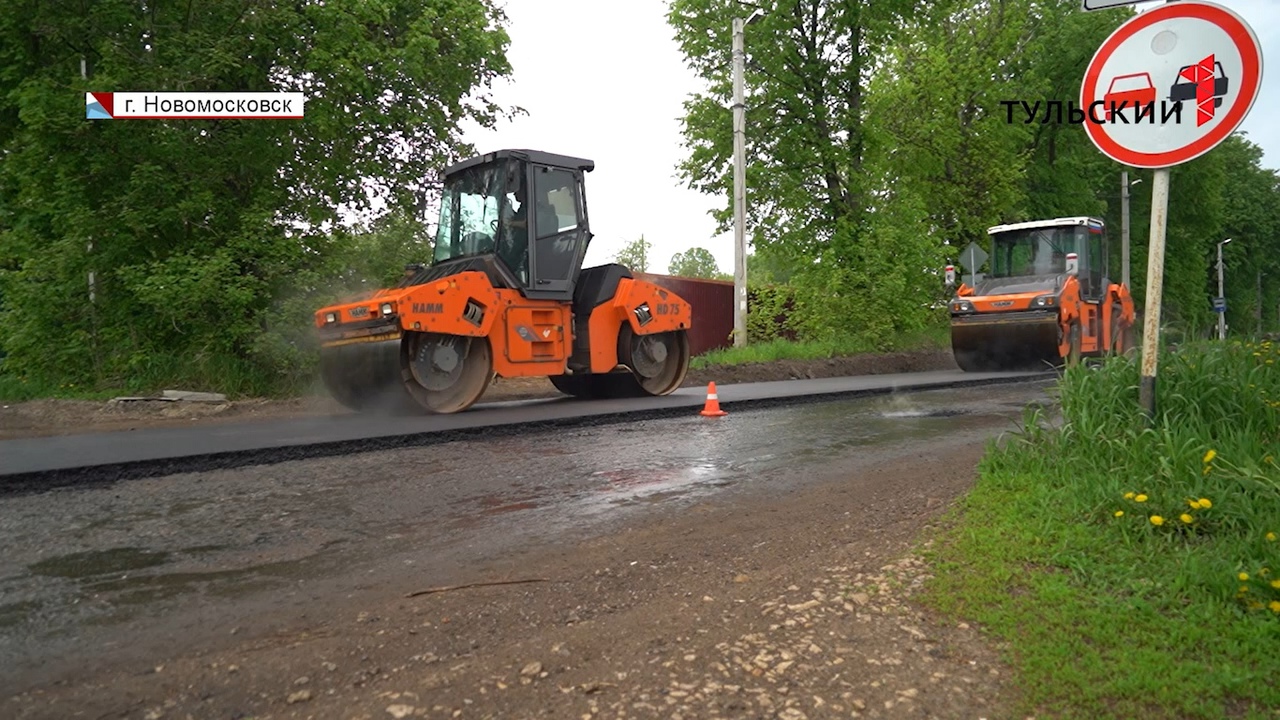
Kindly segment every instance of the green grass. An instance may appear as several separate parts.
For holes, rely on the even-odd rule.
[[[104,400],[119,396],[156,394],[166,389],[178,389],[224,393],[233,399],[251,397],[290,397],[306,389],[306,378],[274,378],[266,371],[238,358],[210,354],[204,358],[186,358],[147,356],[134,363],[131,373],[94,384],[59,382],[15,376],[0,369],[0,402],[20,402],[38,399],[63,399]]]
[[[725,349],[714,350],[691,359],[691,369],[793,360],[823,359],[868,353],[936,349],[949,351],[950,345],[949,327],[940,327],[912,333],[903,333],[881,342],[875,342],[859,337],[842,337],[813,341],[795,342],[784,340],[773,340],[765,342],[754,342],[742,348],[733,347]]]
[[[1158,380],[1158,421],[1149,428],[1137,409],[1137,361],[1116,358],[1098,369],[1070,368],[1060,386],[1063,425],[1052,429],[1032,410],[1018,431],[987,451],[976,487],[953,512],[930,552],[936,571],[923,596],[926,603],[949,617],[977,622],[1002,642],[1020,679],[1021,712],[1043,718],[1259,718],[1280,716],[1280,613],[1267,608],[1280,594],[1268,581],[1280,578],[1280,541],[1268,540],[1268,533],[1280,534],[1280,353],[1280,346],[1192,344],[1161,358]],[[1201,497],[1211,499],[1211,507],[1192,508]]]

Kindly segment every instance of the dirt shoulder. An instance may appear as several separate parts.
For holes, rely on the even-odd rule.
[[[348,414],[348,410],[322,392],[289,400],[251,399],[212,403],[202,402],[133,402],[121,403],[50,399],[0,405],[0,440],[20,438],[167,427],[186,427],[225,422],[271,420]],[[950,351],[925,351],[873,354],[827,359],[750,364],[691,370],[685,382],[684,387],[699,387],[713,381],[720,385],[800,379],[898,373],[956,368]],[[497,379],[480,402],[493,402],[556,397],[561,395],[546,378]]]
[[[354,596],[311,598],[269,636],[245,637],[228,627],[225,647],[181,650],[145,663],[89,668],[75,680],[0,699],[0,715],[15,718],[345,718],[782,718],[1006,717],[1016,694],[993,646],[972,626],[943,622],[915,605],[913,595],[930,570],[915,553],[917,540],[972,483],[983,440],[976,435],[937,441],[928,454],[838,467],[812,484],[735,499],[713,498],[658,518],[622,524],[606,536],[562,546],[535,546],[470,569],[461,582],[537,579],[541,582],[465,588],[405,597],[417,584],[411,574]]]

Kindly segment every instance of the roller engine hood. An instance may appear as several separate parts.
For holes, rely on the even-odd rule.
[[[1064,274],[1009,277],[992,278],[988,277],[978,282],[973,292],[973,296],[985,296],[1030,293],[1050,294],[1060,292],[1068,276]]]

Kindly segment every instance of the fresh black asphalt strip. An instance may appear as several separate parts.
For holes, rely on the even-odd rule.
[[[706,399],[704,388],[684,388],[669,396],[614,400],[582,400],[562,398],[476,405],[469,411],[451,415],[394,416],[354,414],[283,421],[268,421],[21,439],[0,442],[0,493],[39,491],[58,486],[105,482],[386,449],[569,426],[595,425],[684,415],[701,409]],[[966,373],[959,371],[937,371],[728,385],[718,387],[719,403],[726,409],[809,402],[868,395],[1053,379],[1055,372],[1014,372]]]

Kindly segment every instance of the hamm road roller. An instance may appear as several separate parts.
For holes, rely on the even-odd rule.
[[[971,372],[1031,369],[1077,363],[1083,357],[1097,357],[1112,353],[1127,353],[1132,349],[1135,314],[1128,286],[1109,280],[1107,232],[1102,220],[1088,217],[1071,217],[994,226],[987,231],[991,239],[990,273],[972,285],[962,282],[950,304],[950,322],[953,353],[959,368]],[[955,267],[946,267],[947,286],[955,286]]]
[[[583,176],[594,169],[593,161],[532,150],[502,150],[454,164],[444,171],[442,198],[432,263],[408,268],[397,287],[377,291],[363,300],[325,307],[314,313],[321,344],[321,377],[330,394],[356,411],[392,406],[442,413],[461,412],[480,399],[493,378],[545,376],[564,394],[585,398],[668,395],[681,386],[689,367],[690,304],[669,290],[635,278],[626,266],[611,264],[581,269],[590,238]]]

